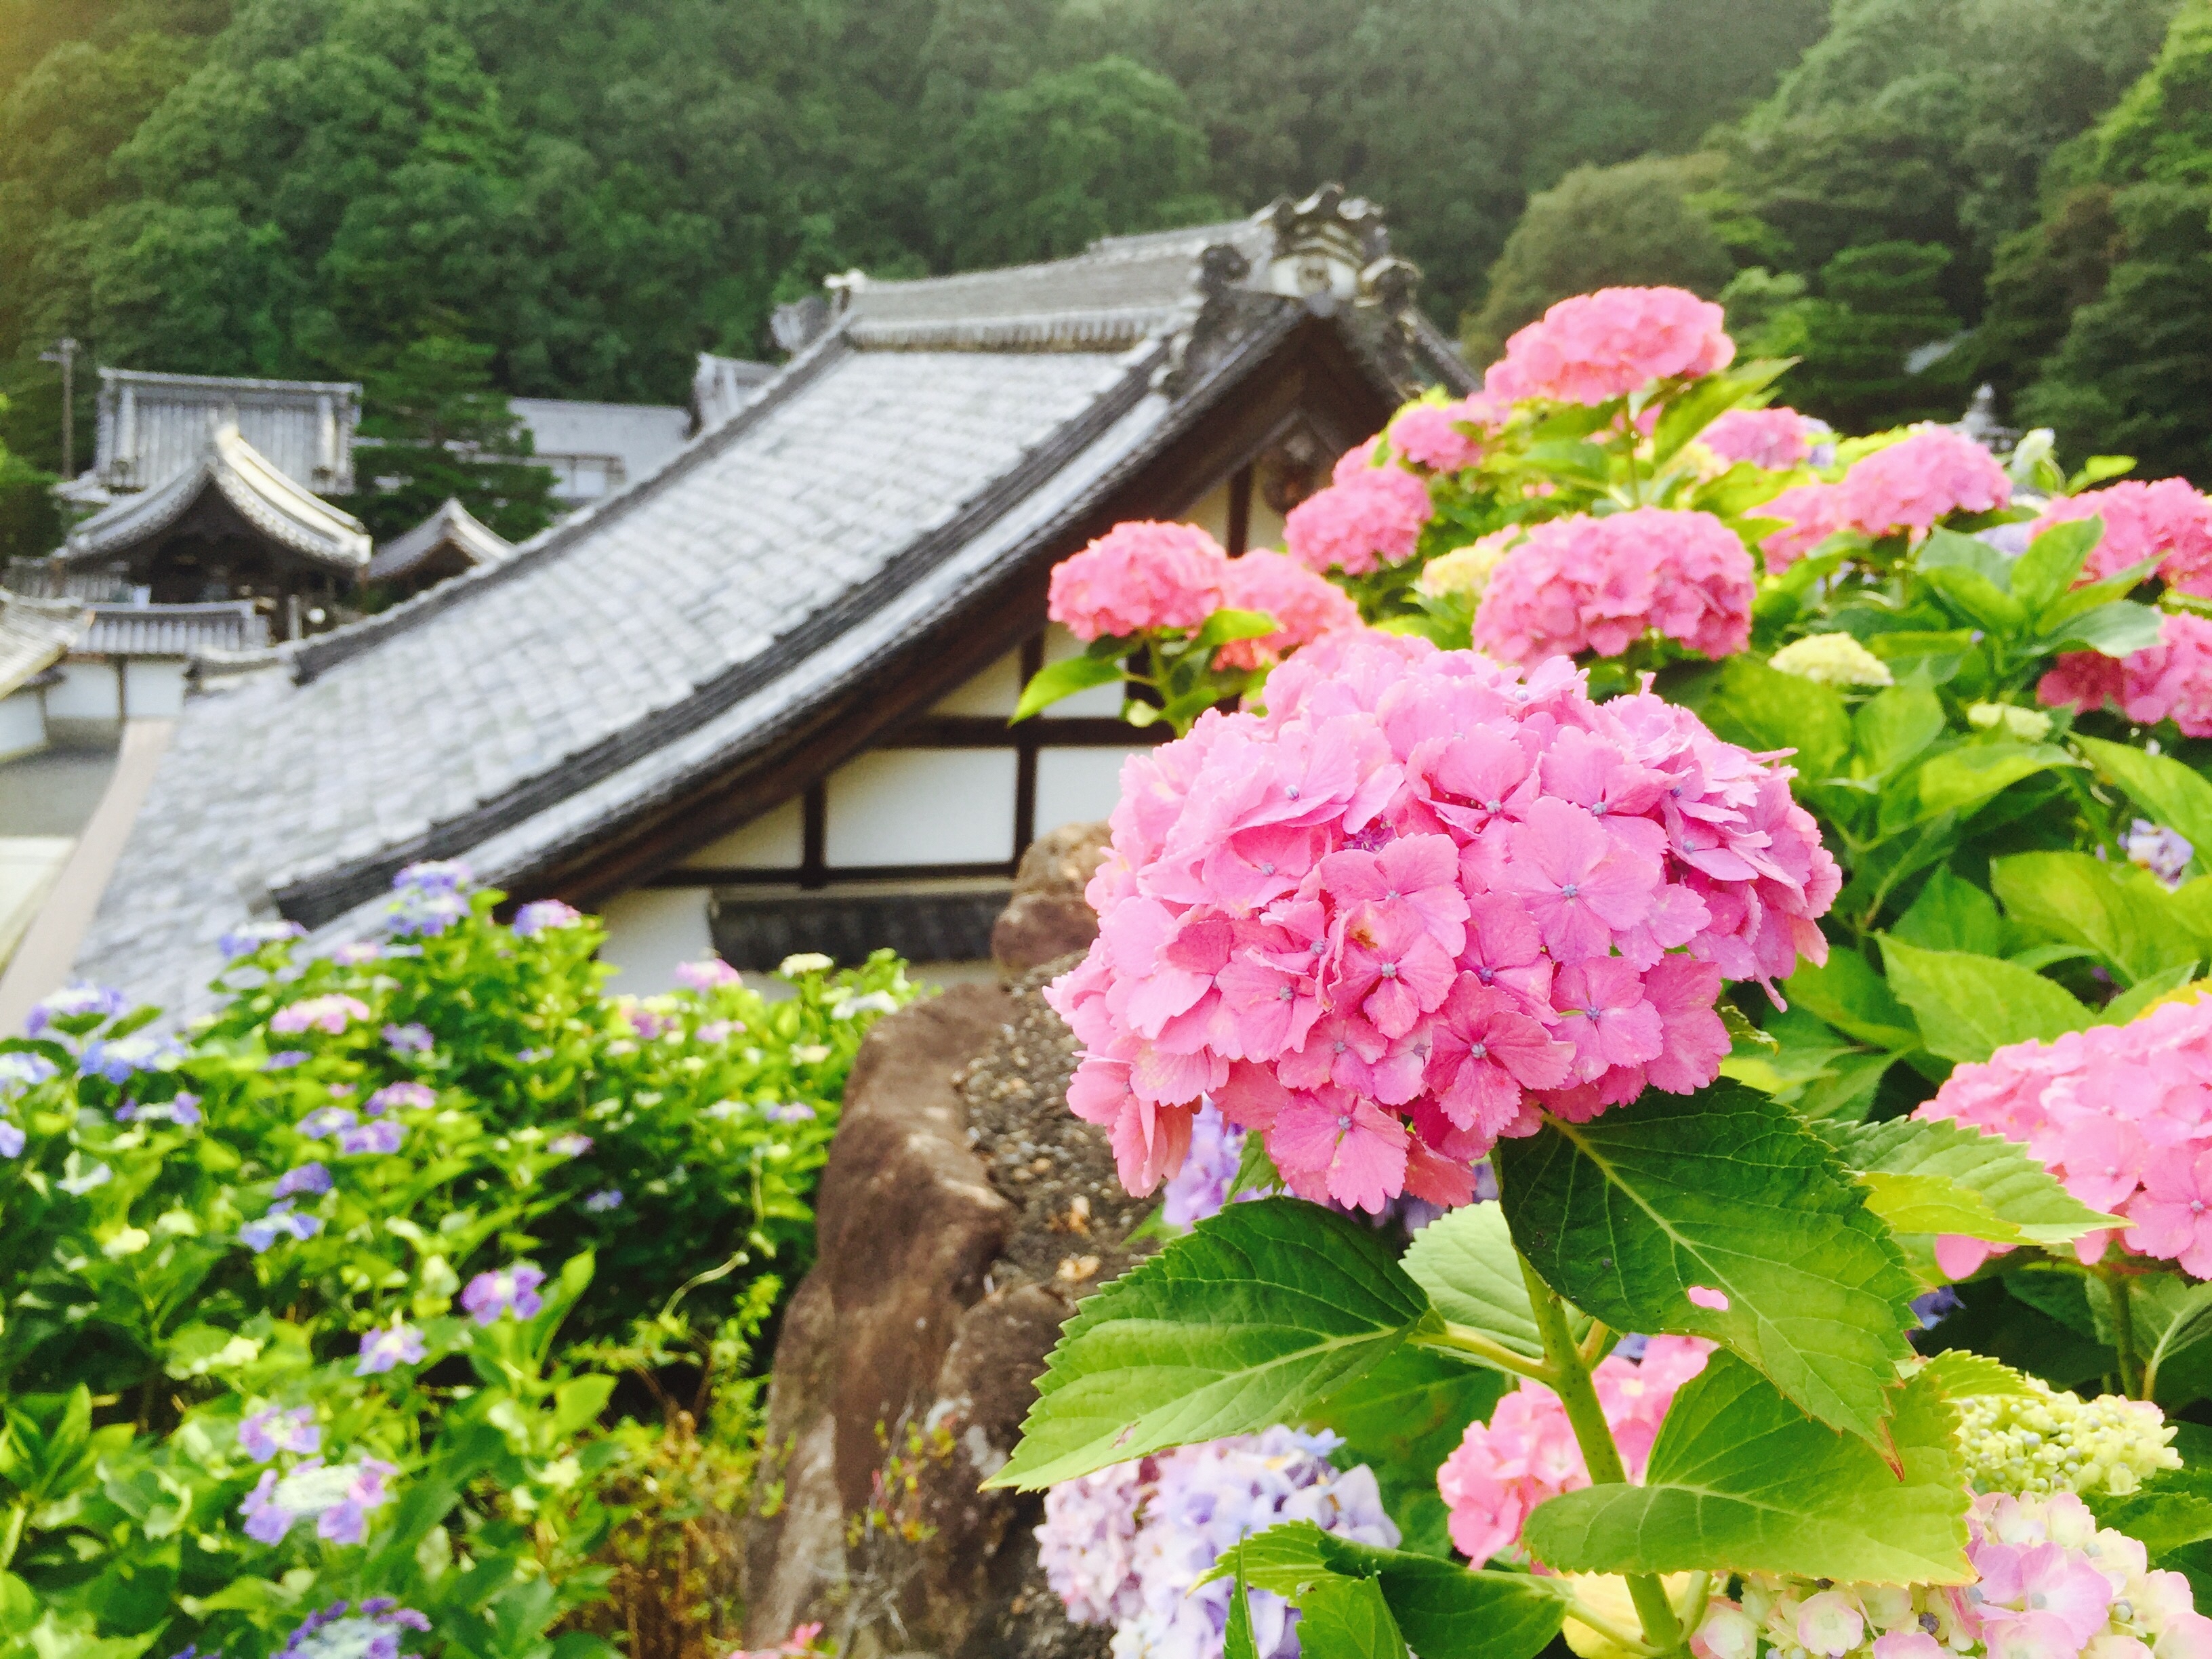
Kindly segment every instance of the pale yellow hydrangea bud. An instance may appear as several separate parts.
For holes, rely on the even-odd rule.
[[[2024,1395],[1972,1397],[1955,1401],[1961,1425],[1960,1443],[1972,1484],[1977,1491],[2042,1494],[2064,1492],[2120,1495],[2133,1492],[2152,1473],[2181,1467],[2181,1458],[2169,1445],[2175,1431],[2154,1404],[2109,1395],[2087,1401],[2026,1377]]]
[[[1493,572],[1511,546],[1525,532],[1517,526],[1483,537],[1473,544],[1451,550],[1429,562],[1416,581],[1417,589],[1432,598],[1462,593],[1472,600],[1480,600]]]
[[[1894,683],[1891,669],[1848,633],[1808,635],[1782,648],[1769,661],[1777,671],[1821,684],[1851,686],[1889,686]]]
[[[2040,711],[2015,706],[1978,702],[1968,708],[1967,720],[1977,730],[2002,729],[2007,736],[2024,742],[2039,742],[2048,736],[2053,724],[2052,716]]]

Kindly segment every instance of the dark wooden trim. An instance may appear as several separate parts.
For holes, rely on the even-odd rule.
[[[858,883],[1012,877],[1015,872],[1018,860],[960,864],[927,864],[838,866],[822,868],[810,880],[802,867],[757,868],[739,866],[674,867],[649,877],[639,885],[656,889],[678,889],[791,885],[807,891]]]
[[[826,885],[827,781],[819,777],[806,786],[802,797],[802,843],[801,861],[796,874],[803,888],[813,889]]]
[[[1013,857],[1017,866],[1036,836],[1036,812],[1039,745],[1042,739],[1036,717],[1016,726],[1018,750],[1013,834]],[[1031,635],[1021,646],[1020,679],[1024,687],[1043,666],[1044,639],[1042,631]]]
[[[1102,494],[1092,507],[969,599],[957,618],[881,653],[866,673],[809,708],[806,718],[704,785],[607,826],[603,838],[565,860],[510,884],[527,896],[559,896],[586,908],[638,885],[791,799],[860,750],[885,744],[890,732],[1019,646],[1039,629],[1052,566],[1125,519],[1176,517],[1294,428],[1304,423],[1328,447],[1345,449],[1378,428],[1397,405],[1396,394],[1374,380],[1330,321],[1310,317],[1289,331],[1266,357],[1212,391],[1187,430],[1165,449]]]
[[[1161,727],[1137,728],[1115,717],[1035,718],[1012,726],[995,716],[940,715],[926,715],[883,735],[872,747],[878,749],[951,749],[1006,748],[1028,752],[1042,749],[1143,746],[1161,741],[1170,733]]]
[[[1227,542],[1225,550],[1232,556],[1240,556],[1248,550],[1250,525],[1250,512],[1254,485],[1255,463],[1249,460],[1231,475],[1228,485]]]

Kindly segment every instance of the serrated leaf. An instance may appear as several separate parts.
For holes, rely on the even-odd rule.
[[[1923,541],[1915,556],[1915,564],[1923,576],[1938,570],[1973,572],[2000,592],[2009,596],[2014,560],[1981,538],[1941,527],[1933,531]]]
[[[1990,885],[2013,919],[2068,942],[2090,947],[2132,982],[2180,963],[2197,961],[2203,945],[2188,927],[2179,926],[2170,896],[2147,872],[2114,866],[2081,852],[2025,853],[1990,860]]]
[[[1449,1557],[1449,1512],[1436,1486],[1436,1470],[1459,1444],[1469,1423],[1487,1418],[1516,1380],[1447,1352],[1419,1347],[1408,1343],[1306,1413],[1304,1421],[1343,1437],[1346,1455],[1372,1468],[1385,1510],[1401,1529],[1402,1547],[1418,1553]]]
[[[1934,1355],[1921,1370],[1949,1400],[1989,1397],[2033,1397],[2033,1392],[2021,1373],[1987,1354],[1953,1349]]]
[[[1953,609],[1992,633],[2009,635],[2024,629],[2028,616],[2023,606],[1981,572],[1955,566],[1923,569],[1923,578]]]
[[[1942,705],[1935,694],[1924,687],[1899,685],[1881,691],[1860,706],[1853,719],[1857,756],[1856,775],[1879,779],[1895,771],[1917,755],[1943,732],[1947,722]]]
[[[1088,689],[1121,680],[1124,674],[1119,659],[1086,654],[1046,665],[1031,678],[1024,690],[1012,720],[1017,722],[1030,718],[1048,706]]]
[[[1949,811],[1967,814],[2018,781],[2044,771],[2076,764],[2066,750],[2054,745],[1973,741],[1930,757],[1916,774],[1919,815],[1924,819]]]
[[[1502,1206],[1486,1203],[1461,1207],[1425,1227],[1412,1239],[1401,1264],[1427,1295],[1432,1307],[1447,1320],[1481,1331],[1513,1352],[1533,1359],[1542,1359],[1544,1348]]]
[[[1922,1047],[1921,1036],[1910,1010],[1899,1001],[1889,985],[1857,951],[1835,945],[1824,965],[1803,958],[1783,988],[1792,1006],[1802,1006],[1849,1036],[1887,1050],[1911,1050]]]
[[[2037,618],[2037,627],[2046,634],[2057,631],[2067,622],[2124,597],[2156,572],[2161,556],[2155,555],[2097,581],[2071,588],[2049,602]]]
[[[1567,1603],[1565,1587],[1529,1574],[1470,1570],[1451,1561],[1363,1544],[1324,1532],[1310,1521],[1282,1523],[1251,1535],[1218,1559],[1199,1584],[1240,1574],[1249,1585],[1296,1601],[1330,1577],[1377,1583],[1399,1630],[1423,1659],[1531,1659],[1559,1632]]]
[[[1725,1079],[1692,1097],[1653,1093],[1580,1126],[1547,1119],[1534,1136],[1500,1142],[1494,1153],[1514,1241],[1549,1285],[1591,1316],[1617,1329],[1701,1334],[1735,1350],[1820,1420],[1869,1439],[1878,1436],[1893,1390],[1896,1362],[1909,1356],[1906,1304],[1917,1290],[1900,1253],[1838,1156],[1783,1103]],[[1692,1285],[1722,1292],[1729,1306],[1715,1310],[1689,1300]]]
[[[2036,537],[2013,565],[2010,586],[2013,593],[2032,615],[2037,614],[2070,586],[2103,532],[2100,520],[2072,520],[2056,525]]]
[[[1297,1601],[1299,1613],[1298,1635],[1301,1655],[1315,1659],[1407,1659],[1407,1644],[1392,1617],[1381,1585],[1371,1579],[1329,1577],[1311,1586]]]
[[[1924,951],[1891,937],[1881,941],[1891,988],[1913,1012],[1929,1051],[1954,1060],[1984,1061],[1996,1048],[2030,1039],[2052,1040],[2066,1032],[2087,1029],[2093,1012],[2057,983],[2000,958],[1961,952]]]
[[[2121,1219],[2084,1206],[2021,1144],[1948,1119],[1909,1117],[1850,1127],[1834,1136],[1842,1157],[1869,1189],[1869,1203],[1899,1232],[1955,1233],[2008,1244],[2063,1245],[2098,1229],[2124,1224]],[[1914,1200],[1946,1206],[1940,1217],[1913,1207]]]
[[[2154,756],[2124,744],[2076,735],[2075,743],[2099,769],[2146,810],[2147,815],[2179,832],[2194,848],[2212,848],[2212,783],[2185,764],[2165,756]]]
[[[1721,692],[1709,714],[1735,738],[1758,750],[1796,750],[1800,775],[1816,780],[1837,772],[1851,747],[1853,733],[1850,714],[1842,695],[1832,687],[1779,672],[1748,655],[1729,658],[1722,672]]]
[[[1259,1659],[1251,1624],[1247,1583],[1240,1572],[1234,1577],[1224,1636],[1224,1659]]]
[[[1990,894],[1944,866],[1934,870],[1913,902],[1892,930],[1894,936],[1926,949],[1959,951],[1992,955],[2002,954],[2007,942],[2005,923]]]
[[[1032,1490],[1164,1449],[1298,1420],[1304,1411],[1378,1363],[1435,1315],[1374,1229],[1312,1204],[1285,1198],[1231,1205],[1080,1304],[1052,1352],[1013,1457],[986,1485]]]
[[[2172,1273],[2146,1273],[2125,1280],[2133,1346],[2141,1358],[2148,1391],[2155,1398],[2157,1381],[2162,1375],[2172,1377],[2174,1366],[2212,1338],[2212,1282],[2197,1281]],[[2109,1301],[2105,1312],[2109,1324]]]
[[[1888,1449],[1832,1432],[1796,1409],[1762,1376],[1730,1354],[1715,1353],[1702,1373],[1678,1393],[1655,1443],[1644,1486],[1596,1486],[1551,1499],[1529,1516],[1523,1540],[1543,1562],[1563,1572],[1762,1571],[1875,1583],[1962,1583],[1975,1577],[1966,1558],[1965,1470],[1955,1444],[1956,1417],[1933,1380],[1917,1376],[1898,1390],[1896,1410],[1886,1425]]]
[[[2122,658],[2160,644],[2163,630],[2163,615],[2154,608],[2131,601],[2115,599],[2074,616],[2036,643],[2038,653],[2053,653],[2085,647],[2109,657]]]

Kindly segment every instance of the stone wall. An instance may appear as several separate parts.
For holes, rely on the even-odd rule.
[[[748,1522],[745,1570],[749,1642],[765,1647],[805,1620],[822,1620],[849,1659],[914,1651],[953,1658],[1095,1659],[1106,1652],[1108,1632],[1068,1626],[1037,1567],[1033,1534],[1042,1498],[976,1489],[1010,1455],[1045,1355],[1079,1297],[1121,1272],[1132,1258],[1126,1237],[1149,1207],[1121,1192],[1103,1134],[1065,1109],[1075,1043],[1038,993],[1096,933],[1082,890],[1104,847],[1104,826],[1073,826],[1042,839],[1024,859],[1012,900],[993,934],[1001,983],[957,987],[879,1021],[858,1056],[817,1203],[819,1257],[788,1307],[775,1356],[763,1483],[781,1482],[780,1498]],[[850,1519],[870,1510],[889,1447],[903,1451],[910,1430],[922,1435],[912,1496],[898,1511],[915,1537],[879,1528],[849,1544]]]

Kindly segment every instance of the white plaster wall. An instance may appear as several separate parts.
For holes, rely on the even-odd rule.
[[[714,955],[708,921],[708,888],[635,889],[611,899],[601,908],[606,935],[599,958],[622,969],[610,987],[615,994],[647,995],[678,988],[673,971],[678,964]]]
[[[120,684],[113,662],[106,659],[82,659],[66,661],[63,665],[63,680],[47,690],[46,714],[49,719],[118,720],[122,716]]]
[[[889,750],[866,752],[834,772],[827,781],[826,862],[832,867],[985,862],[1011,859],[1018,757],[1010,750]]]
[[[182,714],[185,698],[186,665],[181,660],[136,659],[126,663],[124,683],[124,713],[126,718],[175,718]]]
[[[951,715],[993,715],[1010,718],[1017,707],[1022,684],[1019,653],[1012,652],[933,706],[932,714]]]
[[[1230,483],[1224,478],[1182,515],[1182,520],[1203,529],[1225,547],[1229,538],[1229,520],[1231,498]]]
[[[0,701],[0,760],[42,750],[47,743],[43,689],[22,687]]]
[[[684,861],[686,868],[796,869],[803,857],[803,806],[796,797],[751,823],[705,847]]]
[[[1038,752],[1035,824],[1040,835],[1066,823],[1105,820],[1121,798],[1120,771],[1126,757],[1141,748],[1125,749],[1046,749]]]

